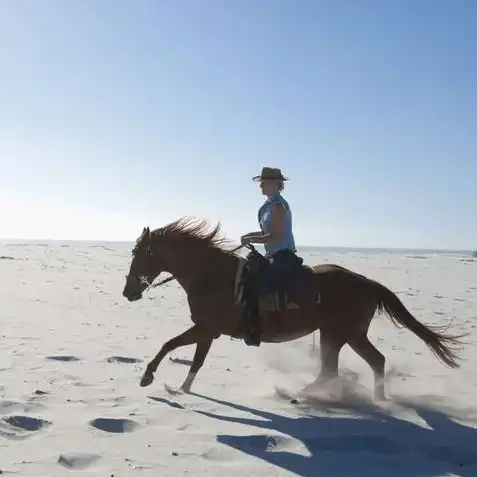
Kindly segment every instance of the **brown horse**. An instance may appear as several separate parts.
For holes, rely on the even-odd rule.
[[[320,384],[338,375],[338,357],[341,349],[346,343],[370,365],[375,376],[375,399],[384,400],[385,358],[368,339],[367,332],[376,311],[385,311],[396,325],[401,324],[417,335],[444,364],[452,368],[458,367],[458,357],[452,347],[461,344],[459,340],[463,335],[446,335],[442,329],[425,325],[416,320],[393,292],[381,284],[337,265],[319,265],[312,267],[303,267],[302,272],[293,276],[282,295],[269,296],[267,300],[262,300],[260,316],[261,338],[263,342],[276,343],[294,340],[320,329],[321,371],[314,384]],[[153,381],[155,372],[165,355],[179,347],[196,344],[192,365],[180,390],[188,392],[215,339],[222,335],[242,338],[239,331],[242,320],[243,306],[240,300],[240,282],[245,260],[225,247],[227,242],[220,234],[219,225],[209,230],[206,222],[183,218],[151,232],[149,228],[145,228],[135,244],[123,294],[130,301],[137,301],[163,270],[172,274],[186,292],[190,309],[193,326],[165,343],[155,357],[148,364],[141,381],[141,386],[149,386]]]

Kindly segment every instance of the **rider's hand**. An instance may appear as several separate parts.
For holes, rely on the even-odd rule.
[[[241,245],[245,246],[251,243],[251,237],[247,234],[242,236],[241,237]]]

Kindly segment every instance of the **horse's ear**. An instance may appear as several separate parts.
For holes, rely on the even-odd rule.
[[[149,239],[151,236],[151,234],[149,226],[145,227],[144,227],[141,235],[143,239],[144,238]]]

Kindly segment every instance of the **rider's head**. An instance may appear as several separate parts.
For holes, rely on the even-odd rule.
[[[281,192],[284,188],[284,182],[288,180],[287,178],[283,176],[281,170],[277,168],[263,167],[260,175],[253,177],[253,180],[260,183],[260,187],[264,195],[270,196],[278,192]]]

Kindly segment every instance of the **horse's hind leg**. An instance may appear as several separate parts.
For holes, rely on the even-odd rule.
[[[319,386],[323,385],[338,376],[338,365],[339,353],[346,342],[346,338],[334,330],[328,329],[322,329],[320,332],[320,349],[321,369],[318,378],[311,384],[305,387],[304,391],[310,391]]]
[[[373,371],[375,380],[375,388],[374,395],[376,400],[386,400],[384,384],[385,368],[385,356],[371,343],[366,335],[364,335],[352,339],[348,343],[353,350],[369,364]]]
[[[320,344],[321,366],[321,370],[316,382],[325,382],[338,376],[338,364],[339,354],[347,339],[339,333],[332,330],[322,329],[320,332]]]
[[[185,380],[180,389],[185,392],[188,393],[195,378],[198,372],[203,365],[212,344],[213,339],[209,339],[206,341],[202,341],[197,343],[196,350],[193,359],[193,361],[188,374]]]

